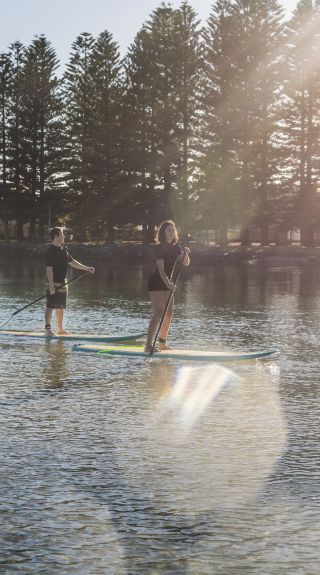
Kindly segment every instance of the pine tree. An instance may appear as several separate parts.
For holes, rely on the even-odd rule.
[[[15,42],[10,45],[8,54],[10,59],[12,72],[11,91],[10,96],[8,122],[9,145],[8,154],[8,165],[11,179],[13,183],[12,198],[12,211],[13,215],[16,220],[17,232],[17,240],[23,240],[23,224],[27,221],[29,212],[29,195],[27,187],[24,183],[24,176],[27,170],[26,149],[26,143],[24,135],[23,120],[23,70],[25,54],[25,47],[19,42]]]
[[[114,228],[122,206],[122,200],[120,192],[121,169],[120,146],[120,124],[122,97],[121,67],[119,49],[109,32],[103,31],[94,43],[90,59],[92,72],[92,84],[94,96],[93,137],[92,187],[91,202],[94,228],[97,232],[97,218],[100,222],[100,226],[107,227],[107,235],[109,242],[114,240]],[[106,232],[102,231],[103,237]]]
[[[235,58],[237,46],[232,9],[232,3],[228,0],[219,0],[213,5],[204,34],[206,53],[205,82],[203,94],[203,104],[205,124],[205,130],[202,136],[203,140],[203,159],[201,163],[203,175],[203,191],[200,198],[202,218],[206,227],[213,227],[217,230],[219,239],[226,239],[227,231],[227,226],[237,222],[239,209],[237,199],[239,177],[235,157],[235,148],[236,130],[234,124],[235,115],[234,110],[234,94],[236,81]]]
[[[40,233],[43,235],[50,203],[53,199],[54,185],[53,181],[55,173],[60,171],[60,161],[62,156],[61,143],[61,124],[60,119],[62,108],[61,98],[59,92],[59,83],[55,74],[58,63],[54,49],[43,35],[35,39],[26,51],[24,59],[21,79],[23,91],[22,98],[22,133],[25,143],[25,153],[26,169],[24,175],[24,185],[29,190],[30,210],[30,228],[31,238],[35,235],[36,222],[40,227]]]
[[[174,213],[180,224],[185,227],[193,220],[195,213],[195,203],[198,192],[197,188],[198,150],[197,141],[199,137],[202,122],[201,105],[201,88],[203,80],[203,47],[201,37],[201,32],[195,12],[185,0],[176,12],[175,19],[175,36],[174,40],[175,50],[175,104],[178,114],[178,119],[175,131],[178,149],[177,168],[175,187],[176,191],[173,200],[175,204]]]
[[[93,149],[94,103],[94,92],[92,78],[91,57],[94,40],[91,34],[82,33],[72,45],[72,49],[64,78],[64,83],[66,107],[66,132],[69,144],[68,149],[69,176],[68,185],[73,205],[74,227],[80,230],[85,227],[86,212],[90,205],[93,174],[92,166],[94,153]]]
[[[8,222],[10,214],[10,184],[8,170],[8,137],[7,120],[9,112],[9,108],[11,85],[12,76],[11,63],[8,54],[2,53],[4,54],[0,54],[0,129],[1,133],[0,142],[0,198],[1,218],[4,222],[5,238],[7,240],[9,235],[8,226]]]
[[[253,222],[262,226],[264,233],[264,241],[267,242],[267,225],[272,206],[274,185],[273,178],[276,168],[275,152],[272,143],[277,127],[276,107],[280,81],[279,52],[282,38],[281,25],[282,10],[277,1],[268,2],[264,0],[247,1],[243,0],[232,1],[218,0],[209,19],[206,35],[209,93],[206,102],[206,112],[208,120],[208,139],[204,170],[207,189],[211,189],[212,199],[212,207],[215,212],[215,220],[222,222],[222,236],[226,236],[227,225],[241,223],[243,228],[242,239],[243,243],[248,243],[248,225]],[[207,190],[207,204],[210,197]]]
[[[291,176],[291,187],[295,193],[295,222],[301,231],[301,244],[308,246],[312,246],[314,242],[314,228],[320,213],[316,191],[319,185],[319,171],[318,167],[319,155],[320,117],[319,113],[320,101],[320,66],[319,62],[320,40],[320,10],[319,3],[311,0],[300,0],[289,24],[288,41],[289,48],[287,61],[288,75],[286,86],[286,92],[288,99],[286,110],[286,130],[288,138],[288,149],[289,153],[287,170]]]
[[[173,186],[175,178],[175,173],[178,161],[178,149],[176,137],[176,126],[179,118],[176,106],[176,77],[175,12],[171,7],[163,2],[153,13],[151,20],[147,23],[146,28],[150,35],[154,57],[151,79],[155,88],[155,105],[153,123],[157,157],[156,176],[157,219],[161,220],[165,218],[174,216],[172,205]]]
[[[157,134],[156,125],[157,97],[157,89],[154,79],[154,67],[155,57],[154,44],[150,33],[144,26],[138,34],[128,53],[125,63],[125,72],[126,76],[124,100],[122,118],[123,133],[121,148],[123,153],[125,169],[127,176],[127,187],[132,191],[128,197],[128,202],[134,223],[139,223],[143,225],[145,242],[153,241],[154,235],[154,228],[158,219],[158,201],[156,180],[158,169]]]
[[[195,142],[199,119],[199,88],[201,64],[201,46],[199,26],[195,13],[187,3],[183,2],[180,9],[174,10],[163,2],[153,13],[150,19],[139,33],[130,49],[125,65],[126,73],[125,113],[134,155],[127,146],[125,155],[134,192],[132,203],[137,212],[141,211],[146,241],[152,241],[154,234],[154,227],[162,218],[173,217],[187,221],[187,211],[194,193],[191,183],[196,168],[195,155]]]
[[[283,79],[285,71],[281,57],[283,52],[284,36],[284,30],[282,22],[283,9],[277,0],[258,0],[255,4],[251,2],[249,7],[253,9],[251,26],[250,41],[255,57],[251,70],[251,84],[254,95],[254,99],[251,114],[256,116],[251,135],[253,160],[252,167],[252,186],[253,190],[252,207],[252,222],[260,227],[262,244],[268,244],[268,226],[277,219],[278,207],[278,199],[279,191],[277,186],[279,167],[278,151],[275,142],[279,132],[279,101],[283,94]]]

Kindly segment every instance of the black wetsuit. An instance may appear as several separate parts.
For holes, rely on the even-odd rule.
[[[53,271],[53,280],[55,287],[57,287],[64,283],[66,278],[68,263],[73,260],[67,247],[63,246],[59,247],[51,244],[46,254],[45,261],[47,267],[52,267]],[[58,289],[55,294],[51,295],[47,289],[47,307],[53,309],[65,308],[66,304],[67,288]]]
[[[177,243],[171,244],[166,242],[161,244],[157,245],[155,250],[156,260],[163,259],[164,261],[164,270],[169,280],[173,270],[178,257],[182,252],[181,248]],[[169,291],[169,289],[164,282],[161,277],[158,268],[157,263],[149,279],[148,284],[148,291]]]

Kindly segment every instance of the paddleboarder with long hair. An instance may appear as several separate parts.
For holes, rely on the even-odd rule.
[[[156,264],[148,282],[148,287],[150,299],[153,307],[153,313],[150,321],[145,349],[146,352],[151,352],[153,345],[153,340],[158,326],[162,320],[158,341],[158,347],[154,350],[166,350],[170,349],[166,342],[167,337],[173,313],[173,293],[175,290],[175,284],[173,275],[175,265],[179,263],[184,266],[188,266],[190,262],[189,255],[189,247],[182,250],[178,242],[178,233],[175,224],[172,220],[166,220],[159,226],[155,240],[157,244],[155,250]],[[167,309],[164,318],[163,315],[167,305]]]

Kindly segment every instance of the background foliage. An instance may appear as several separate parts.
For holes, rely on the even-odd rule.
[[[165,218],[174,218],[185,232],[191,229],[215,229],[219,240],[226,240],[228,228],[239,227],[243,244],[250,242],[250,229],[258,227],[262,243],[268,244],[271,227],[285,231],[300,227],[302,244],[312,246],[319,221],[319,189],[320,151],[319,122],[320,98],[320,10],[318,1],[300,0],[290,22],[284,21],[282,8],[277,0],[215,0],[207,24],[202,28],[193,7],[184,1],[177,10],[162,2],[138,33],[125,58],[121,59],[118,46],[108,30],[95,38],[84,32],[72,44],[69,61],[62,77],[57,74],[59,64],[53,47],[44,36],[38,36],[28,48],[15,41],[0,57],[0,216],[7,237],[10,220],[15,220],[18,240],[23,238],[23,225],[28,223],[32,239],[44,236],[48,225],[63,224],[73,229],[79,238],[114,240],[116,228],[142,227],[144,241],[152,241],[155,225]]]

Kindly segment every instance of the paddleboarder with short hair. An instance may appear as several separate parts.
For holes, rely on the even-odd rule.
[[[183,252],[178,242],[178,233],[175,224],[172,220],[166,220],[159,226],[155,240],[158,245],[156,247],[156,265],[149,279],[148,284],[149,294],[153,308],[153,314],[150,321],[145,349],[145,351],[151,353],[153,342],[157,328],[161,321],[169,298],[170,300],[165,316],[162,322],[158,340],[158,351],[171,349],[166,343],[167,336],[171,321],[173,312],[173,295],[170,299],[170,296],[175,290],[175,284],[172,277],[172,273],[177,262],[180,261],[182,265],[188,266],[190,262],[189,256],[190,248],[184,248]]]
[[[45,334],[49,336],[68,334],[63,328],[64,309],[66,308],[67,296],[67,287],[57,288],[66,282],[66,277],[68,265],[74,268],[92,273],[95,271],[93,267],[89,267],[77,261],[71,256],[68,249],[64,244],[64,235],[62,227],[53,227],[50,232],[50,237],[51,243],[45,257],[47,278],[48,282],[47,297],[47,304],[45,312]],[[56,333],[52,330],[51,325],[52,313],[55,309],[56,325]]]

